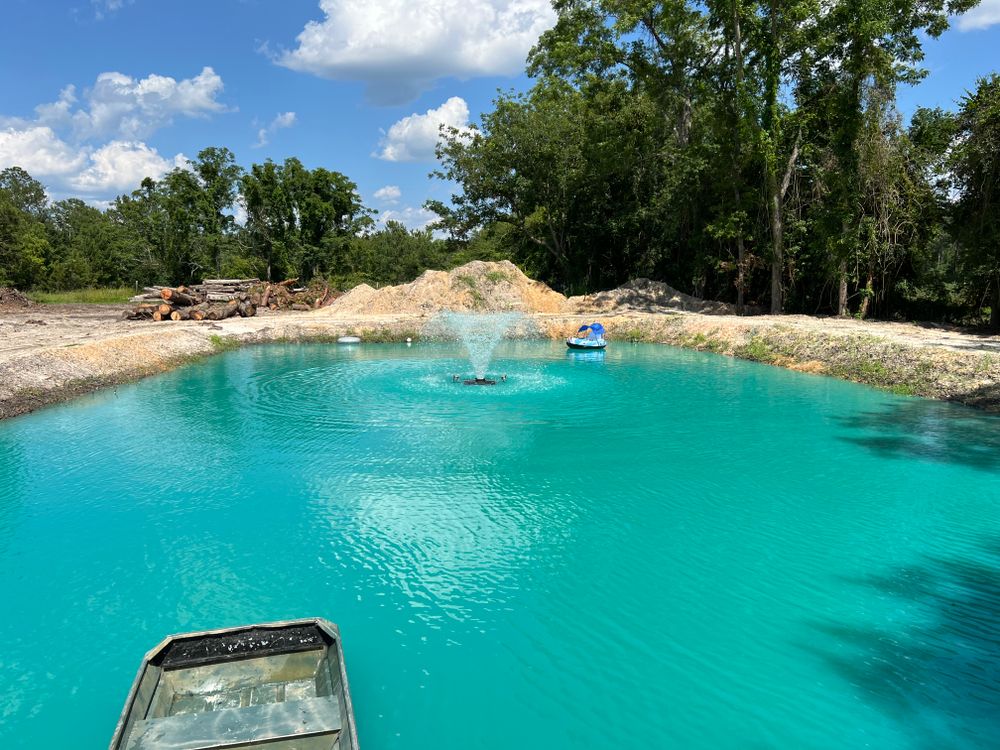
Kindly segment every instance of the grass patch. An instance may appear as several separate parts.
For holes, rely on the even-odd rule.
[[[490,271],[485,274],[485,278],[490,282],[495,284],[498,283],[508,281],[509,279],[508,275],[503,271],[493,270],[495,271]]]
[[[47,304],[124,304],[135,294],[130,287],[118,287],[116,288],[87,288],[56,292],[35,291],[28,294],[29,298],[36,302]]]
[[[367,329],[360,334],[363,343],[385,344],[390,343],[403,343],[409,338],[416,342],[419,338],[419,333],[413,330]]]
[[[636,327],[625,330],[618,335],[619,337],[631,343],[649,343],[653,341],[653,339],[647,332],[640,328]]]
[[[235,350],[241,348],[242,344],[238,339],[232,338],[223,338],[218,335],[211,335],[208,340],[216,353],[221,353]]]
[[[769,364],[774,362],[777,355],[763,338],[759,337],[753,337],[744,345],[737,348],[734,353],[737,357],[753,361]]]

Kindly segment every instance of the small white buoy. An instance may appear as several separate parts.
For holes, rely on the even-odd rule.
[[[337,339],[337,344],[354,344],[361,343],[360,337],[356,336],[342,336]]]

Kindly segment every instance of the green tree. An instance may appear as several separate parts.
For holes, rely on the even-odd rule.
[[[959,197],[955,210],[955,233],[965,246],[972,280],[981,289],[991,308],[990,325],[994,331],[1000,330],[1000,75],[994,74],[979,80],[976,90],[963,97],[957,117],[957,126],[951,162]]]

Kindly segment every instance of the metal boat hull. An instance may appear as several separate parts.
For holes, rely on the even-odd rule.
[[[265,747],[269,750],[358,750],[358,741],[338,626],[319,617],[184,634],[168,637],[146,655],[130,692],[110,746],[110,750],[206,750]]]

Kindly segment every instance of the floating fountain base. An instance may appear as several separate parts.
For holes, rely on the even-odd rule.
[[[465,385],[470,386],[489,386],[496,385],[496,380],[489,379],[485,378],[477,378],[473,379],[469,379],[463,381]]]

